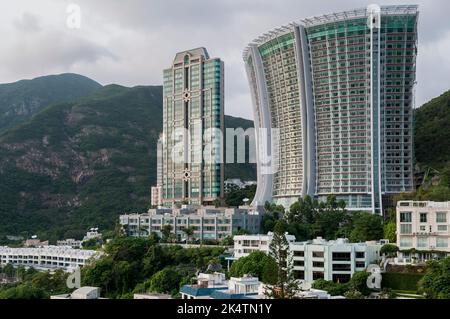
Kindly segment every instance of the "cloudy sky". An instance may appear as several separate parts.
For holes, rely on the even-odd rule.
[[[252,119],[249,91],[242,60],[242,52],[247,43],[270,29],[310,16],[363,7],[374,1],[356,0],[258,0],[108,0],[16,0],[0,2],[1,21],[0,26],[1,41],[0,48],[0,84],[43,75],[70,72],[82,74],[104,84],[115,83],[128,86],[141,85],[158,85],[162,83],[162,69],[169,67],[176,52],[200,46],[206,47],[211,56],[223,58],[226,66],[226,114]],[[408,2],[393,0],[377,2],[381,4],[420,4],[417,106],[450,88],[450,2],[446,0],[412,0]],[[72,2],[81,7],[81,26],[78,30],[67,27],[67,8]]]

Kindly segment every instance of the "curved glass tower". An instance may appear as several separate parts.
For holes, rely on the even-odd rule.
[[[258,187],[255,202],[273,201],[288,206],[300,196],[308,194],[322,200],[332,194],[345,201],[349,209],[382,212],[383,197],[413,190],[413,118],[418,7],[414,5],[380,7],[372,5],[367,8],[305,19],[271,31],[253,41],[243,53],[254,105],[255,127],[279,128],[280,142],[275,146],[279,157],[279,170],[271,175],[258,174]],[[258,152],[265,143],[260,141]]]

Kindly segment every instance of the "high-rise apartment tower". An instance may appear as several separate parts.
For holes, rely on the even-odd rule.
[[[162,174],[162,204],[167,207],[176,204],[192,204],[196,205],[211,204],[216,200],[223,198],[224,167],[222,158],[224,151],[224,147],[219,135],[224,130],[224,63],[218,58],[210,58],[205,48],[199,48],[177,53],[171,67],[164,70],[163,97]]]
[[[344,201],[350,210],[365,210],[377,213],[382,211],[384,197],[413,190],[413,119],[417,42],[418,7],[414,5],[382,6],[371,5],[367,8],[325,15],[301,20],[265,33],[251,43],[244,51],[244,59],[253,101],[255,127],[279,129],[279,140],[276,149],[280,167],[275,174],[265,175],[258,170],[258,188],[254,203],[273,201],[288,206],[301,196],[310,195],[322,200],[331,194]],[[259,149],[264,142],[260,139],[256,144]]]

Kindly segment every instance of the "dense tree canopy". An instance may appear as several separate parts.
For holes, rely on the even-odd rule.
[[[276,282],[276,278],[277,266],[275,261],[272,257],[261,251],[255,251],[247,256],[240,258],[232,263],[229,273],[229,277],[241,277],[245,275],[251,275],[259,278],[264,283],[269,284],[273,284]]]
[[[434,260],[427,262],[427,268],[426,272],[424,276],[419,283],[419,287],[420,291],[424,293],[427,298],[434,299],[450,299],[450,256],[440,261]]]
[[[101,288],[105,295],[110,298],[128,298],[135,289],[149,291],[172,293],[179,290],[181,284],[188,282],[199,271],[205,271],[210,262],[217,262],[224,251],[223,247],[205,248],[183,248],[177,245],[158,245],[154,239],[125,237],[119,237],[106,244],[105,251],[108,254],[82,269],[82,280],[84,285],[96,286]]]

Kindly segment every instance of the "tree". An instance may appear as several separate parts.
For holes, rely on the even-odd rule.
[[[162,236],[162,241],[164,242],[168,242],[169,238],[170,235],[172,230],[172,226],[169,224],[163,225],[161,230]]]
[[[7,265],[3,267],[2,271],[9,277],[13,277],[16,276],[16,270],[12,264],[10,263],[7,264]]]
[[[190,227],[184,228],[183,231],[185,234],[187,238],[187,242],[188,244],[190,240],[194,233],[194,229],[191,225]]]
[[[351,242],[363,242],[373,240],[377,240],[382,239],[383,235],[383,230],[382,219],[380,216],[364,212],[359,213],[355,213],[353,220],[353,229],[350,234],[349,238]]]
[[[424,276],[419,282],[419,291],[425,294],[425,297],[429,299],[450,299],[450,256],[444,259],[439,261],[433,260],[427,262],[427,267],[426,272]]]
[[[347,291],[344,295],[345,298],[350,299],[363,299],[365,298],[363,294],[357,290],[353,289]]]
[[[278,270],[277,265],[273,257],[261,251],[255,251],[245,257],[242,257],[232,263],[229,273],[229,277],[241,277],[245,275],[251,275],[259,278],[263,283],[270,284],[275,284]]]
[[[274,259],[276,263],[277,273],[276,282],[274,285],[266,287],[266,295],[278,299],[293,299],[296,293],[299,289],[298,283],[294,277],[293,272],[293,264],[292,255],[289,251],[289,244],[285,235],[286,225],[283,220],[279,220],[275,225],[273,237],[269,247],[270,249],[270,254]]]
[[[323,279],[318,279],[313,282],[312,287],[312,288],[326,291],[327,292],[332,296],[341,296],[345,294],[349,289],[348,284],[334,283],[336,282],[331,281],[327,281]]]
[[[237,207],[243,205],[243,201],[245,198],[249,199],[250,203],[253,199],[256,191],[256,185],[251,185],[242,189],[240,188],[232,190],[225,195],[225,201],[226,205],[233,207]]]
[[[399,249],[396,245],[392,244],[386,244],[382,246],[380,250],[380,254],[392,258],[390,257],[395,257],[397,252],[399,251]]]
[[[175,289],[178,292],[180,282],[182,278],[179,273],[172,268],[164,268],[163,270],[159,271],[152,276],[150,280],[150,287],[151,291],[161,293],[173,293]]]
[[[226,237],[222,239],[221,244],[221,245],[226,246],[232,246],[234,245],[234,241],[232,236],[226,236]]]
[[[394,243],[396,242],[396,223],[391,221],[388,222],[383,225],[384,238],[389,240],[389,242]]]
[[[367,286],[367,280],[371,273],[367,272],[355,272],[352,277],[349,283],[350,290],[354,290],[359,292],[363,295],[365,296],[369,295],[371,291]]]

